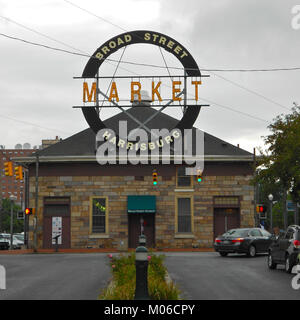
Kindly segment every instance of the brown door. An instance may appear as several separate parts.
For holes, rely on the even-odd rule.
[[[240,219],[239,208],[215,208],[214,211],[214,238],[218,237],[217,236],[222,234],[231,229],[240,227]]]
[[[56,231],[57,231],[61,234],[61,238],[58,245],[58,248],[66,249],[71,247],[70,230],[70,206],[66,204],[60,204],[50,205],[44,204],[43,232],[43,248],[48,249],[55,247],[54,241],[56,241],[52,239]],[[56,224],[56,228],[54,225],[55,220],[60,222]]]
[[[139,236],[141,235],[141,228],[143,228],[143,232],[146,237],[146,246],[149,248],[154,248],[155,244],[155,237],[154,233],[155,227],[155,214],[150,213],[142,214],[135,214],[133,213],[128,215],[128,235],[129,233],[128,246],[130,248],[136,248],[138,245]]]

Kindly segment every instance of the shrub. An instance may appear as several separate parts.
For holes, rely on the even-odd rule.
[[[109,254],[109,262],[113,277],[112,283],[108,288],[104,289],[99,298],[107,300],[133,300],[134,298],[136,282],[135,253],[132,253],[128,255],[121,255],[118,257],[113,257]],[[173,282],[166,283],[165,278],[167,271],[163,263],[165,256],[161,255],[155,255],[150,253],[148,257],[149,262],[148,269],[148,291],[151,300],[178,300],[179,294],[179,290]]]

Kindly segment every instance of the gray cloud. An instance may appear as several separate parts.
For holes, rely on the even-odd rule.
[[[300,30],[296,31],[291,28],[291,9],[298,1],[276,1],[272,0],[258,1],[248,0],[196,1],[160,0],[160,10],[158,18],[144,24],[122,19],[122,27],[130,30],[139,29],[149,29],[164,33],[173,37],[188,48],[200,66],[223,68],[258,68],[295,66],[299,65],[300,42]],[[81,102],[80,84],[71,78],[81,74],[87,59],[24,44],[0,37],[0,66],[1,74],[0,81],[1,115],[7,116],[37,124],[45,129],[20,123],[0,117],[0,128],[1,144],[11,147],[17,143],[29,141],[33,144],[39,144],[42,138],[49,138],[58,135],[66,137],[87,127],[80,110],[73,110],[72,106]],[[34,22],[30,25],[25,16],[19,22],[27,21],[26,25],[92,54],[101,43],[123,31],[84,13],[78,13],[75,8],[69,7],[65,23],[48,25]],[[254,146],[262,145],[261,136],[267,134],[266,123],[255,120],[213,104],[210,108],[203,109],[197,121],[200,128],[233,144],[239,144],[250,152]],[[278,114],[287,111],[279,107],[212,75],[205,80],[199,96],[270,121]],[[220,74],[241,85],[258,92],[290,108],[293,101],[300,101],[298,86],[299,71],[292,72],[243,74],[235,73],[224,73]],[[60,45],[1,20],[0,24],[1,32],[38,42],[67,49]],[[149,56],[150,49],[145,46],[138,49],[131,48],[125,55],[124,60],[164,64],[158,52]],[[62,4],[56,1],[48,1],[43,8],[47,16],[47,8],[62,10]],[[5,15],[10,5],[7,1],[0,1],[0,14]],[[105,11],[94,12],[119,25],[118,19],[107,15]],[[139,73],[149,72],[148,68],[122,66]],[[117,1],[111,1],[111,5],[118,11]],[[77,22],[75,18],[78,14],[83,15]],[[84,2],[73,1],[85,7]],[[173,64],[173,59],[169,58],[168,63]],[[105,72],[114,71],[106,67]],[[126,74],[121,69],[118,74]],[[18,17],[23,17],[19,11]],[[109,115],[106,111],[105,118]],[[173,112],[175,116],[179,113]]]

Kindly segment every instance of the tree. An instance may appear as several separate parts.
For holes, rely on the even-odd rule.
[[[2,210],[1,214],[2,220],[2,230],[0,230],[0,232],[5,232],[9,233],[10,231],[11,211],[11,200],[9,199],[2,199]],[[15,233],[19,233],[24,231],[24,224],[23,220],[17,220],[16,217],[17,212],[21,210],[20,206],[14,203],[13,206],[14,219],[13,220],[13,232]]]
[[[265,153],[261,151],[261,155],[258,160],[258,164],[257,175],[255,181],[262,184],[272,186],[276,186],[281,194],[281,199],[284,222],[284,228],[287,228],[288,220],[286,205],[287,193],[290,192],[294,200],[299,201],[300,199],[300,114],[300,107],[295,104],[291,111],[291,113],[286,115],[281,115],[274,119],[274,122],[267,127],[271,130],[271,134],[263,138],[267,148]]]

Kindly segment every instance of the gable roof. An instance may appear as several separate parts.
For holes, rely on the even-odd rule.
[[[95,156],[95,133],[89,128],[88,128],[42,150],[36,151],[40,157],[84,157]],[[204,135],[204,153],[206,158],[216,157],[245,158],[245,160],[252,161],[253,155],[247,151],[233,145],[205,132]],[[118,132],[119,121],[127,121],[127,128],[128,132],[137,127],[136,122],[131,119],[126,113],[122,112],[104,121],[105,125],[116,132]],[[164,113],[160,113],[156,117],[147,123],[147,128],[174,128],[178,122],[178,120]],[[136,107],[126,111],[140,121],[144,121],[156,112],[153,108],[145,107]],[[193,139],[193,150],[195,150],[195,139]]]

